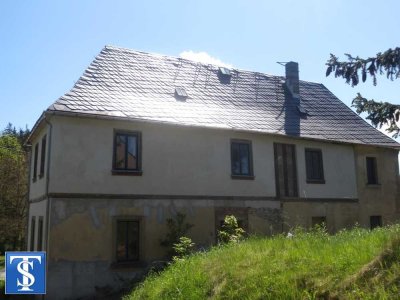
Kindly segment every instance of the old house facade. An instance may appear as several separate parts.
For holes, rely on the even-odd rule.
[[[166,233],[166,219],[180,212],[185,213],[189,222],[194,225],[188,234],[197,245],[206,247],[216,242],[216,229],[226,214],[235,214],[249,233],[267,235],[281,232],[297,225],[307,227],[324,221],[331,232],[358,224],[365,227],[372,227],[397,221],[399,215],[398,178],[398,144],[372,127],[354,113],[321,84],[299,81],[297,63],[286,63],[286,76],[282,77],[197,63],[187,60],[107,46],[98,55],[72,89],[47,109],[38,120],[29,139],[32,146],[28,250],[46,250],[48,258],[48,298],[74,298],[92,294],[108,286],[116,288],[152,262],[164,258],[165,250],[160,244]]]

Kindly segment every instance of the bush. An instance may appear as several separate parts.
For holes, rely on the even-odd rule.
[[[194,225],[185,222],[186,215],[182,213],[177,213],[176,217],[167,219],[167,227],[168,229],[166,237],[160,244],[168,249],[168,256],[171,258],[177,254],[174,249],[174,244],[178,244],[180,242],[180,238],[186,236],[186,234]]]
[[[173,258],[174,261],[178,260],[182,260],[189,255],[193,253],[193,249],[195,245],[190,238],[186,237],[182,236],[184,237],[180,237],[179,242],[173,245],[173,249],[176,254]]]
[[[232,215],[228,215],[224,217],[224,222],[222,226],[222,230],[218,231],[218,238],[220,243],[231,243],[231,242],[235,243],[243,239],[243,236],[245,232],[243,229],[238,226],[238,223],[236,217]]]

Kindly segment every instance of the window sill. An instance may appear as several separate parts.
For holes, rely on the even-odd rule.
[[[112,175],[118,175],[135,176],[142,176],[143,172],[141,171],[124,170],[112,170]]]
[[[129,271],[137,269],[142,269],[146,267],[147,265],[147,263],[143,261],[128,261],[126,262],[115,262],[111,264],[110,269],[110,270],[115,271]]]
[[[231,175],[231,179],[247,180],[254,180],[255,178],[255,176],[253,175]]]
[[[325,184],[325,180],[324,179],[320,180],[307,179],[306,182],[306,183],[311,184]]]
[[[371,184],[367,183],[366,186],[368,188],[380,189],[381,188],[381,184],[377,183],[378,184]]]

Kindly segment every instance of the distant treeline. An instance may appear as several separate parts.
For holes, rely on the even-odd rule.
[[[29,153],[30,149],[25,143],[30,133],[28,128],[23,129],[21,128],[17,129],[10,122],[0,133],[0,253],[11,250],[25,250],[25,244],[26,228],[28,205],[28,188],[29,166]]]

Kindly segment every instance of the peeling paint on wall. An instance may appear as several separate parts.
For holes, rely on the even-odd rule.
[[[96,208],[92,206],[90,208],[90,213],[92,221],[93,224],[95,228],[99,228],[101,226],[100,221],[96,212]]]

